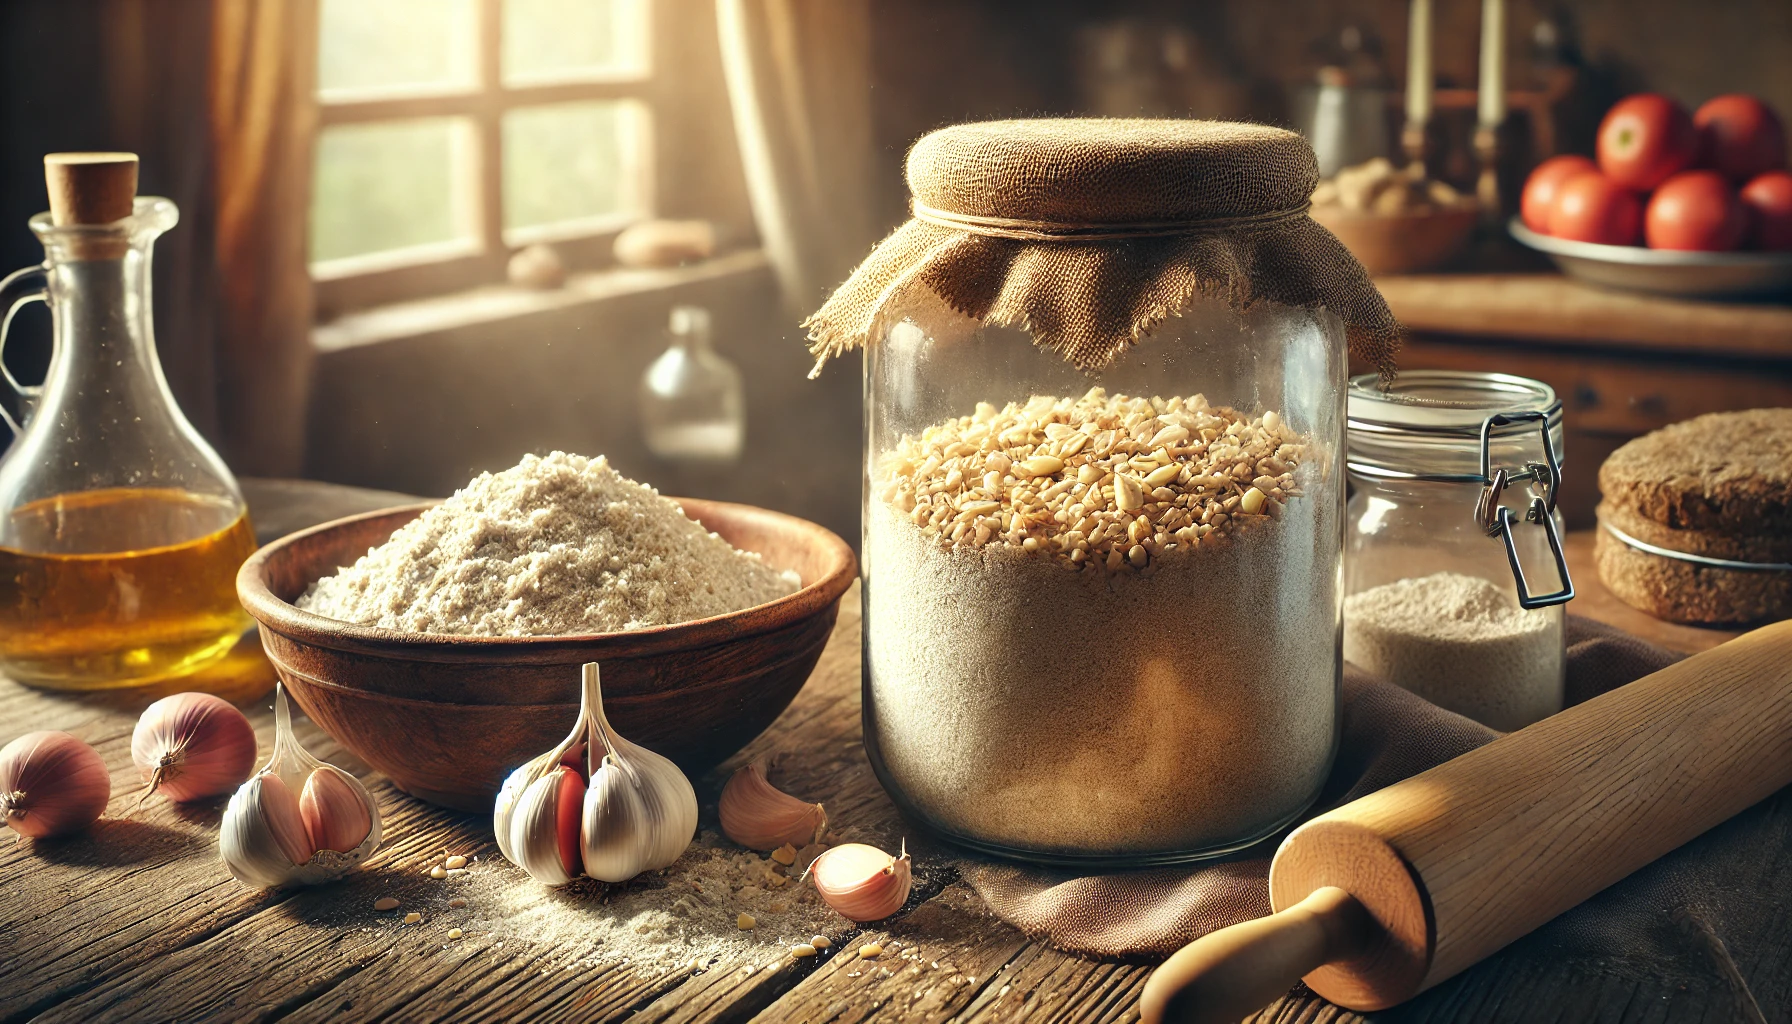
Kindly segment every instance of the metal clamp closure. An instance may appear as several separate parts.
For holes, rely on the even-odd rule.
[[[1561,540],[1553,518],[1559,493],[1560,463],[1551,438],[1547,413],[1538,411],[1491,415],[1483,422],[1480,437],[1480,476],[1484,485],[1474,513],[1477,524],[1488,536],[1502,538],[1515,580],[1520,607],[1528,610],[1565,603],[1575,596]],[[1532,595],[1519,558],[1512,532],[1515,512],[1500,501],[1507,484],[1529,482],[1529,499],[1524,515],[1525,521],[1543,526],[1562,587],[1553,593]],[[1492,428],[1531,421],[1539,421],[1544,463],[1527,462],[1523,471],[1512,475],[1505,468],[1491,469],[1490,447]]]

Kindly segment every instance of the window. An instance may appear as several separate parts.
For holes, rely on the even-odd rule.
[[[318,77],[319,129],[311,206],[310,251],[320,310],[328,313],[502,280],[509,251],[535,241],[553,241],[572,265],[598,262],[617,230],[654,211],[654,131],[656,96],[649,0],[320,0]]]

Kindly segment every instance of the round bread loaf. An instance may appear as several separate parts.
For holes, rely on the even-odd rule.
[[[1597,511],[1600,523],[1595,549],[1597,569],[1607,589],[1631,606],[1666,620],[1705,624],[1747,624],[1792,617],[1792,571],[1711,566],[1688,559],[1653,553],[1623,538],[1680,554],[1759,564],[1792,564],[1792,409],[1759,409],[1701,416],[1642,436],[1617,449],[1601,468],[1598,480],[1605,499]]]
[[[1770,552],[1792,549],[1792,544],[1782,541],[1778,545],[1758,540],[1739,544],[1731,538],[1656,527],[1631,529],[1649,521],[1627,516],[1603,504],[1597,509],[1601,525],[1595,537],[1595,563],[1601,580],[1609,592],[1630,606],[1667,621],[1707,625],[1760,623],[1792,617],[1792,572],[1725,569],[1662,556],[1633,547],[1604,528],[1610,523],[1631,537],[1664,548],[1741,561],[1766,561]],[[1746,548],[1752,553],[1747,556],[1735,549]],[[1782,553],[1778,560],[1792,560]]]
[[[1599,486],[1607,504],[1676,530],[1701,530],[1733,535],[1792,535],[1792,407],[1708,414],[1674,424],[1633,440],[1616,450],[1599,470]]]

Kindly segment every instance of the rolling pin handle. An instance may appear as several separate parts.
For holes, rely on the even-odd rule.
[[[1212,932],[1179,950],[1151,975],[1139,999],[1142,1024],[1230,1024],[1272,1003],[1308,973],[1328,963],[1361,955],[1370,948],[1378,928],[1362,904],[1342,888],[1328,886],[1315,890],[1301,902],[1269,916]]]

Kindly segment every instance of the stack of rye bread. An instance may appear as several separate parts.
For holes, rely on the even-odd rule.
[[[1781,408],[1710,414],[1675,424],[1631,441],[1613,453],[1600,470],[1599,481],[1604,500],[1598,509],[1597,564],[1602,583],[1624,602],[1657,617],[1682,623],[1751,624],[1792,617],[1792,409]],[[1687,555],[1740,564],[1720,565],[1689,559]]]

